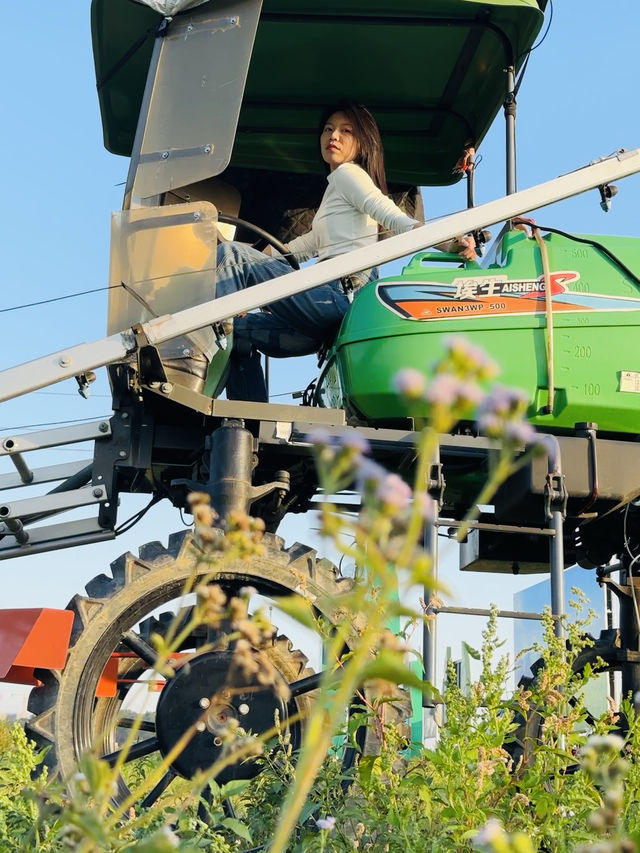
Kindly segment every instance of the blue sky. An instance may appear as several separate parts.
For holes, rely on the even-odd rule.
[[[108,272],[110,212],[120,208],[128,161],[107,152],[103,145],[91,50],[88,0],[69,0],[43,11],[44,4],[3,4],[3,43],[0,66],[3,81],[3,129],[0,144],[4,191],[2,211],[2,282],[0,309],[61,295],[106,287]],[[640,147],[640,116],[637,109],[637,40],[640,29],[640,4],[635,0],[620,0],[607,4],[593,0],[556,0],[553,21],[547,38],[533,54],[518,100],[518,182],[520,189],[552,178],[620,148]],[[3,580],[0,607],[62,606],[121,552],[182,526],[177,511],[161,505],[130,533],[113,542],[0,563]],[[5,368],[70,345],[104,336],[106,320],[105,291],[40,307],[0,313],[0,367]],[[69,381],[2,405],[0,436],[22,431],[28,425],[101,417],[110,413],[108,389],[102,370],[89,401],[82,401]],[[640,176],[622,180],[611,213],[602,213],[596,191],[536,213],[540,223],[581,233],[640,235]],[[455,593],[455,604],[511,607],[513,587],[499,578],[458,578],[451,559],[443,569]],[[480,150],[483,160],[476,177],[477,202],[488,201],[504,193],[504,134],[501,114]],[[280,396],[304,387],[314,375],[314,358],[271,362],[272,394]],[[463,185],[424,191],[426,217],[440,216],[465,206]],[[312,520],[294,516],[282,526],[286,541],[315,541]],[[442,623],[443,645],[463,635],[473,644],[481,627],[476,619],[451,631]],[[84,457],[89,449],[69,448],[41,455],[38,465]],[[119,519],[124,520],[141,504],[125,496]],[[9,700],[9,689],[0,685],[0,710]]]

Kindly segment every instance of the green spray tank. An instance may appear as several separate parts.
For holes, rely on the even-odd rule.
[[[548,233],[540,243],[521,230],[512,229],[500,236],[490,262],[482,268],[476,263],[461,265],[459,256],[434,251],[417,253],[398,275],[384,278],[358,292],[341,328],[318,383],[316,401],[319,405],[344,406],[353,419],[369,423],[407,416],[409,412],[393,388],[393,376],[405,366],[422,371],[428,378],[431,365],[441,357],[445,339],[460,335],[489,354],[500,367],[500,383],[523,390],[529,397],[528,419],[539,429],[556,433],[573,432],[577,422],[597,422],[600,433],[637,434],[640,430],[640,352],[637,345],[640,320],[640,280],[634,270],[640,270],[640,239],[617,237],[595,237]],[[428,417],[428,402],[412,403],[411,416]],[[548,280],[550,300],[544,295]]]

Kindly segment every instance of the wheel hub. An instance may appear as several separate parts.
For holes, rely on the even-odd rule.
[[[277,710],[281,721],[286,725],[287,707],[277,695],[275,689],[259,684],[254,674],[249,676],[231,667],[232,651],[210,651],[197,656],[181,667],[173,678],[167,682],[159,699],[156,714],[156,732],[161,753],[165,757],[190,727],[195,726],[196,732],[172,763],[172,769],[183,777],[190,778],[198,771],[206,770],[226,753],[225,739],[229,734],[229,722],[235,720],[243,730],[259,735],[272,728]],[[226,767],[215,777],[221,785],[232,779],[251,779],[261,771],[254,759],[244,759]],[[257,663],[258,655],[254,652]]]

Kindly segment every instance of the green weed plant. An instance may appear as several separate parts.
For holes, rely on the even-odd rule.
[[[408,405],[419,398],[428,400],[433,415],[419,435],[412,482],[384,470],[369,457],[369,448],[355,430],[341,436],[321,432],[311,437],[323,492],[329,496],[355,486],[362,497],[359,513],[346,518],[328,501],[319,513],[323,535],[356,567],[354,580],[322,610],[333,618],[319,618],[313,597],[301,583],[296,594],[276,601],[278,607],[318,633],[326,662],[313,705],[302,713],[303,737],[298,754],[293,754],[286,722],[276,718],[271,729],[258,737],[230,723],[223,758],[191,780],[176,780],[151,809],[141,809],[140,803],[196,731],[193,725],[168,756],[124,766],[124,756],[113,768],[95,754],[83,755],[71,779],[48,779],[37,754],[20,727],[0,728],[0,852],[163,853],[174,851],[304,853],[430,853],[483,850],[499,853],[630,853],[639,843],[640,776],[636,761],[639,735],[635,708],[626,700],[624,738],[613,710],[593,721],[584,705],[584,687],[592,673],[574,673],[574,660],[587,641],[585,619],[578,615],[567,626],[568,642],[555,636],[552,614],[545,614],[541,666],[534,681],[507,695],[512,663],[498,652],[497,612],[493,609],[478,653],[482,674],[472,685],[458,686],[451,668],[443,695],[420,678],[405,636],[388,628],[397,621],[421,626],[430,610],[406,606],[406,590],[417,585],[428,589],[427,606],[439,593],[431,554],[423,547],[425,526],[434,521],[436,510],[427,489],[441,434],[472,418],[497,443],[492,468],[475,504],[487,504],[498,485],[543,445],[526,420],[526,400],[519,393],[490,384],[496,369],[484,354],[458,339],[451,341],[430,385],[419,372],[407,370],[396,376],[396,389]],[[194,547],[210,568],[209,582],[187,587],[199,597],[187,626],[175,624],[164,637],[155,637],[158,672],[172,673],[172,654],[197,625],[229,627],[224,646],[232,650],[234,667],[253,667],[265,687],[279,684],[264,652],[275,633],[263,611],[248,615],[248,592],[229,599],[214,582],[226,560],[260,557],[263,524],[237,512],[221,523],[203,495],[193,495]],[[446,709],[435,748],[409,743],[400,697],[407,688],[427,692]],[[221,767],[246,756],[259,760],[263,770],[255,779],[216,784]],[[374,755],[363,751],[355,728],[364,721],[377,748]],[[358,760],[348,768],[342,760],[346,746],[357,751]],[[117,783],[125,772],[131,793],[123,797]],[[142,721],[132,728],[127,743],[133,744]],[[212,801],[204,803],[201,792],[209,785]],[[227,526],[224,538],[213,532],[223,522]]]

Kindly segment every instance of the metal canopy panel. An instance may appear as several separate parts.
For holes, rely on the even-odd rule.
[[[512,63],[518,68],[541,27],[543,16],[538,0],[406,0],[330,1],[324,0],[265,0],[256,38],[231,166],[313,173],[320,170],[315,137],[319,109],[340,97],[352,97],[366,104],[377,117],[384,138],[388,178],[401,184],[442,185],[457,181],[451,170],[467,140],[480,143],[505,99],[505,66]],[[113,153],[130,155],[152,47],[153,31],[162,20],[158,14],[132,0],[92,0],[92,36],[105,145]]]
[[[161,48],[152,63],[155,69],[153,83],[145,93],[138,130],[140,136],[133,145],[132,164],[136,167],[132,191],[134,196],[146,198],[220,174],[228,164],[231,157],[246,78],[261,7],[261,0],[221,0],[215,4],[207,3],[187,15],[177,15],[160,40]]]

